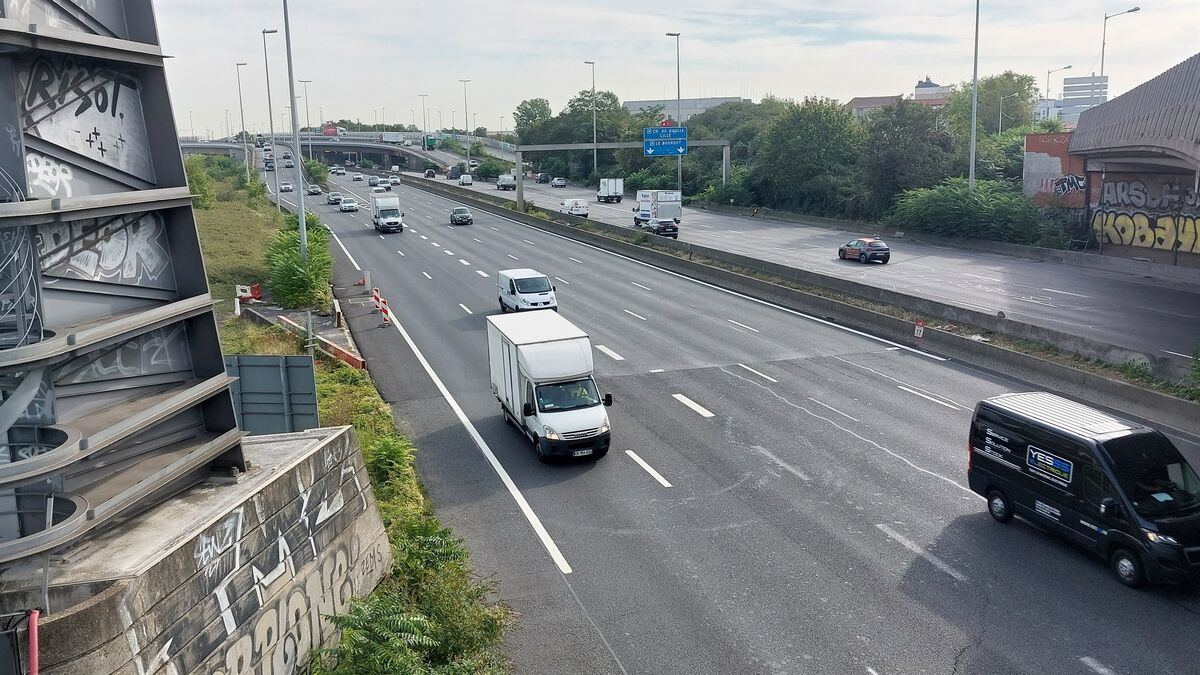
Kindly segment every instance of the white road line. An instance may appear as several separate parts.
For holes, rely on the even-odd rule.
[[[962,273],[963,277],[964,276],[996,282],[1001,283],[1008,283],[1004,280],[990,277],[981,276],[967,273]]]
[[[756,329],[731,319],[727,319],[728,322],[735,325],[748,330],[754,333],[760,333],[760,331]]]
[[[361,272],[361,268],[354,258],[337,235],[331,228],[330,233],[343,251],[356,270]]]
[[[923,393],[902,385],[897,385],[899,389],[903,390],[953,410],[961,410],[958,406],[945,402]]]
[[[1116,671],[1091,656],[1079,657],[1079,661],[1093,672],[1099,675],[1117,675]]]
[[[625,309],[623,311],[628,314],[634,317],[643,321],[644,321],[648,320],[646,318],[629,310]]]
[[[1193,356],[1185,354],[1164,349],[1163,352],[1168,354],[1185,358],[1190,360],[1195,358]]]
[[[943,572],[960,582],[965,582],[967,577],[936,556],[927,551],[902,535],[893,530],[885,524],[877,524],[876,527],[890,538],[924,559]]]
[[[571,285],[571,283],[570,282],[566,280],[556,276],[555,279],[560,282],[567,285]]]
[[[839,410],[812,397],[808,397],[808,401],[809,400],[828,409],[829,410],[849,419],[855,422],[859,422],[859,420]]]
[[[737,365],[746,370],[770,382],[774,383],[778,383],[778,380],[775,379],[748,366],[744,364],[738,363]]]
[[[485,243],[481,240],[473,237],[473,240],[477,242],[478,243]]]
[[[473,314],[473,312],[463,304],[459,302],[459,307],[463,309],[467,314]]]
[[[762,446],[753,446],[754,450],[761,454],[777,466],[785,471],[806,482],[810,482],[811,478],[808,475],[784,461],[772,453]]]
[[[525,239],[523,239],[524,242],[529,244],[532,245],[537,245],[533,243],[532,241]]]
[[[400,250],[396,250],[396,253],[403,257],[405,257],[405,254]]]
[[[411,227],[409,227],[409,230],[414,233],[416,233],[419,231],[415,228]]]
[[[714,414],[684,395],[677,393],[672,395],[672,397],[703,417],[708,418],[714,417]]]
[[[508,257],[514,260],[518,260],[520,259],[511,254],[506,254]]]
[[[422,272],[426,279],[431,280],[432,280],[432,277],[426,272]]]
[[[378,235],[381,240],[385,239],[385,237],[381,234],[382,235]]]
[[[915,389],[922,389],[916,385],[906,382],[869,367],[841,357],[834,355],[833,358],[854,367],[867,371],[880,378],[890,380],[900,385],[905,385]],[[959,407],[964,409],[970,407],[959,403],[947,397],[938,394],[939,397],[948,401]]]
[[[568,257],[568,259],[580,264],[584,264],[583,261],[577,259],[573,257]]]
[[[471,263],[467,261],[464,259],[459,259],[458,262],[463,265],[466,266],[470,266]]]
[[[428,240],[428,237],[424,235],[419,235],[421,240]]]
[[[488,273],[482,270],[476,270],[476,273],[483,277],[487,278],[489,276]]]
[[[451,251],[447,249],[443,249],[443,252],[448,255],[452,256],[455,255],[454,252]]]
[[[626,454],[632,459],[664,487],[669,488],[673,487],[671,483],[666,480],[663,476],[646,462],[632,450],[625,450]]]
[[[626,359],[614,351],[603,345],[596,345],[596,349],[610,357],[616,361],[622,361]]]
[[[646,286],[636,282],[631,282],[633,286],[634,285],[647,291],[652,291],[652,289]]]
[[[664,372],[664,369],[658,368],[660,369],[652,369],[648,372],[653,373],[660,373]]]
[[[1082,298],[1088,298],[1089,296],[1055,289],[1049,288],[1042,288],[1041,290],[1070,296]]]
[[[432,206],[432,202],[427,201],[427,205],[428,205]]]
[[[439,243],[435,242],[430,242],[432,246],[440,248],[441,246]]]
[[[497,228],[493,226],[489,226],[490,228],[491,229],[495,231],[499,231],[498,228]]]

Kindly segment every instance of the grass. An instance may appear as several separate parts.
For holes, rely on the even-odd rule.
[[[223,192],[218,189],[218,200],[211,210],[195,210],[201,246],[212,296],[221,301],[217,306],[219,316],[231,314],[235,284],[263,283],[267,277],[262,256],[281,223],[278,213],[264,203],[257,203],[245,198],[222,200]],[[234,192],[235,197],[243,193]]]

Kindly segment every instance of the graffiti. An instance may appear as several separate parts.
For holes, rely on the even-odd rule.
[[[60,386],[167,373],[192,373],[192,362],[187,346],[186,330],[184,324],[177,324],[156,330],[107,348],[75,357],[56,372],[55,385]]]
[[[42,269],[44,275],[123,284],[164,287],[174,290],[173,275],[164,274],[170,267],[170,255],[165,222],[159,212],[139,216],[123,216],[103,224],[96,220],[51,223],[38,226],[37,237],[38,251],[43,260]]]
[[[240,507],[228,515],[223,521],[198,537],[194,550],[194,555],[197,565],[207,576],[212,577],[221,572],[230,572],[239,567],[240,551],[235,551],[232,561],[225,562],[224,554],[239,543],[242,537],[243,519],[243,509]]]
[[[69,198],[73,195],[72,182],[74,178],[73,171],[71,166],[39,153],[29,151],[26,155],[26,169],[31,195],[47,198],[65,197]]]
[[[1173,251],[1178,247],[1179,252],[1200,253],[1200,237],[1197,230],[1197,216],[1150,215],[1144,212],[1130,212],[1110,210],[1099,210],[1093,215],[1092,228],[1097,239],[1106,243]]]
[[[1061,196],[1086,190],[1086,177],[1078,174],[1071,174],[1054,180],[1053,183],[1053,191],[1056,195]]]
[[[1180,210],[1193,214],[1200,205],[1200,197],[1191,186],[1164,178],[1149,181],[1137,180],[1105,180],[1102,186],[1099,205],[1105,207],[1129,207],[1171,213]]]

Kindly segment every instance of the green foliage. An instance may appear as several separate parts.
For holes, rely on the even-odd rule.
[[[195,155],[188,158],[185,163],[185,168],[189,187],[193,195],[193,205],[195,209],[209,210],[213,208],[217,200],[216,191],[211,178],[206,169],[206,157],[199,155]]]
[[[485,156],[480,162],[479,166],[473,171],[473,176],[481,180],[493,180],[498,176],[512,171],[513,163],[489,156]]]
[[[308,260],[301,259],[298,220],[295,215],[287,214],[284,225],[275,235],[268,246],[265,258],[267,266],[267,288],[273,299],[288,308],[310,307],[320,308],[328,304],[329,284],[332,277],[332,257],[329,252],[330,235],[315,214],[308,212],[307,228]]]
[[[980,134],[993,134],[998,132],[1001,109],[1001,99],[1005,98],[1003,105],[1004,127],[1027,126],[1033,124],[1033,106],[1039,93],[1034,76],[1006,71],[1000,74],[981,78],[979,82],[978,109],[978,128]],[[972,98],[971,83],[965,82],[957,87],[948,98],[942,114],[957,135],[969,136]]]
[[[531,130],[550,120],[553,114],[548,100],[541,98],[523,100],[516,108],[513,114],[514,124],[514,130],[524,143],[529,143],[525,135]]]
[[[309,176],[310,181],[323,187],[327,187],[327,182],[329,175],[329,167],[320,161],[304,159],[303,163],[306,174]]]
[[[462,144],[450,137],[446,137],[440,140],[439,140],[437,145],[438,149],[457,154],[464,155],[466,154],[466,148]]]
[[[858,165],[865,183],[870,187],[874,197],[874,212],[881,212],[890,207],[895,195],[905,190],[933,185],[949,176],[954,155],[954,139],[950,131],[938,122],[938,113],[927,106],[905,100],[894,105],[878,110],[869,115],[865,122],[866,136]]]
[[[910,190],[900,195],[888,222],[897,229],[928,232],[939,235],[991,240],[1033,245],[1042,245],[1062,238],[1061,226],[1044,218],[1030,200],[1011,184],[1000,181],[978,180],[974,194],[969,194],[967,180],[960,178],[951,178],[933,187]]]

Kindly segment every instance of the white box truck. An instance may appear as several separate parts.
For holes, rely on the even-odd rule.
[[[500,174],[496,180],[496,186],[498,190],[515,190],[517,184],[516,177],[511,174]]]
[[[597,202],[619,203],[623,200],[624,187],[623,178],[601,178],[599,188],[597,192]]]
[[[599,395],[593,376],[593,355],[588,335],[556,312],[533,312],[522,314],[487,316],[488,350],[492,391],[499,401],[505,421],[515,425],[530,441],[539,459],[544,462],[554,457],[604,457],[610,446],[610,423],[605,407],[613,405],[611,394]]]
[[[377,231],[387,233],[403,231],[403,214],[400,210],[400,197],[396,195],[380,194],[372,194],[370,200],[372,221]]]
[[[635,226],[639,226],[652,219],[673,219],[677,224],[681,222],[682,212],[681,192],[670,190],[638,190],[637,195],[638,205],[633,208]]]

